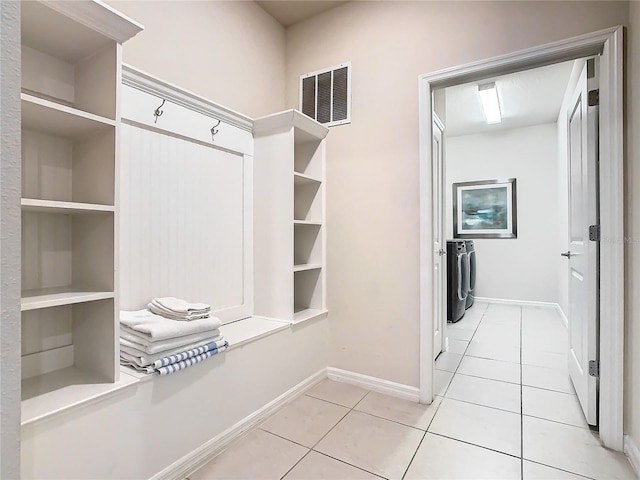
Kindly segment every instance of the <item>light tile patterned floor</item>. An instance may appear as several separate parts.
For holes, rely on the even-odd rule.
[[[190,480],[274,479],[297,480],[330,479],[450,479],[577,480],[586,478],[631,480],[636,478],[625,456],[601,447],[595,435],[587,426],[569,380],[566,366],[567,334],[559,315],[550,308],[476,303],[460,322],[448,326],[451,349],[438,357],[435,374],[435,401],[428,407],[345,384],[325,380],[288,405],[191,476]]]

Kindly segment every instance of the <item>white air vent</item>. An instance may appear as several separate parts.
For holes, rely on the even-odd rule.
[[[300,108],[303,113],[310,117],[327,126],[339,125],[351,122],[351,63],[347,62],[330,68],[300,76]]]

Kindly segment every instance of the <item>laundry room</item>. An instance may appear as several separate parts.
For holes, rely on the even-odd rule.
[[[445,236],[448,241],[464,242],[475,247],[476,279],[474,294],[476,298],[514,303],[531,302],[567,310],[567,271],[560,253],[567,250],[567,164],[563,149],[566,142],[566,108],[560,108],[585,61],[571,61],[444,89],[441,113],[444,130],[445,189],[444,194]],[[495,86],[502,116],[499,122],[489,123],[485,120],[479,93],[479,85]],[[492,208],[491,199],[482,196],[504,194]],[[488,202],[484,210],[473,201]],[[471,225],[474,221],[481,221],[484,214],[485,222],[479,226]],[[485,217],[495,214],[496,218],[492,222]],[[462,197],[471,203],[467,207]],[[498,230],[495,225],[505,222]]]

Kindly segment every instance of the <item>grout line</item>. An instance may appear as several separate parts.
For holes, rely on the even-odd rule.
[[[354,410],[354,412],[367,415],[375,418],[383,420],[402,426],[424,432],[427,430],[425,429],[419,428],[414,426],[403,423],[396,420],[394,420],[364,411],[358,410]]]
[[[476,378],[481,379],[494,381],[508,384],[513,385],[520,385],[520,383],[519,382],[515,382],[497,379],[495,378],[491,378],[479,375],[474,375],[467,373],[462,373],[458,372],[459,375]],[[469,357],[472,358],[479,358],[477,357]]]
[[[321,398],[307,393],[303,394],[306,395],[317,400],[319,400],[338,406],[349,409],[351,409],[354,407],[351,407],[325,399],[326,398]],[[368,395],[369,391],[367,391]],[[357,402],[359,403],[361,400]]]
[[[520,444],[520,453],[521,475],[521,480],[524,480],[524,450],[523,446],[524,442],[524,425],[523,402],[522,367],[523,325],[523,310],[520,306],[520,365],[520,418],[521,427]]]
[[[520,415],[520,412],[516,412],[512,410],[508,410],[504,408],[501,408],[478,403],[467,400],[457,398],[449,397],[445,397],[449,400],[472,405],[478,406],[503,412],[515,414],[513,415]]]
[[[526,459],[526,461],[551,468],[557,470],[564,472],[581,477],[587,479],[592,480],[596,480],[592,477],[589,477],[578,473],[561,468],[547,464],[537,461]]]
[[[527,414],[522,415],[528,417],[538,419],[557,424],[562,425],[573,427],[585,430],[591,430],[591,427],[587,424],[586,423],[586,419],[585,422],[586,426],[580,426],[573,424],[568,423],[550,419],[543,417]]]
[[[354,406],[350,407],[344,407],[342,404],[341,406],[349,409],[334,426],[329,429],[313,446],[310,451],[313,451],[320,454],[358,469],[374,475],[381,478],[386,478],[374,473],[340,459],[331,456],[323,452],[316,450],[317,445],[335,429],[347,415],[354,411],[358,412],[360,411],[354,410],[372,391],[370,389]]]
[[[281,480],[285,478],[303,459],[307,457],[312,450],[310,448],[303,456],[288,469],[280,479]]]
[[[493,378],[483,377],[481,376],[458,372],[457,374],[463,376],[475,378],[477,378],[490,381],[503,383],[513,385],[520,385],[520,383],[518,382],[511,382],[503,380],[501,380]]]
[[[371,474],[379,478],[387,480],[386,477],[384,477],[371,471],[355,465],[320,451],[314,450],[311,451],[315,451],[314,452],[332,459],[350,466],[360,470]]]
[[[426,437],[427,431],[425,430],[412,456],[406,467],[402,476],[401,479],[404,480],[415,458],[415,457],[423,442],[425,437]]]
[[[508,453],[481,445],[477,444],[457,438],[448,436],[440,433],[432,432],[426,432],[429,434],[449,439],[454,441],[473,446],[479,448],[497,453],[518,459],[520,459],[520,457],[516,455]]]
[[[350,413],[352,412],[354,407],[360,403],[371,391],[367,391],[367,393],[358,401],[355,406],[350,408],[323,399],[314,397],[309,394],[309,397],[335,405],[343,407],[349,409],[318,441],[314,443],[312,447],[308,447],[299,443],[283,437],[271,432],[267,432],[284,439],[288,440],[296,444],[308,449],[304,456],[299,460],[282,476],[280,480],[282,480],[292,470],[312,451],[319,453],[322,453],[316,451],[315,448],[330,432],[334,430],[339,423]],[[356,468],[354,465],[350,465]],[[340,461],[342,460],[334,459]]]
[[[522,384],[522,386],[528,388],[532,388],[549,392],[557,393],[572,396],[577,398],[575,392],[567,392],[558,390],[554,390],[554,389],[537,386],[534,385]]]
[[[257,430],[260,430],[266,433],[274,436],[292,443],[310,450],[310,447],[309,447],[289,438],[287,438],[277,433],[272,432],[264,429],[258,426]]]
[[[367,391],[367,393],[352,407],[343,407],[345,408],[349,408],[349,409],[340,419],[311,447],[313,449],[327,436],[341,423],[344,418],[352,412],[354,411],[355,406],[356,406],[372,391]]]
[[[509,363],[514,365],[518,365],[521,363],[519,362],[513,362],[505,360],[497,359],[493,358],[485,357],[474,355],[467,354],[464,356],[466,356],[474,358],[478,358],[488,360],[501,361],[499,362]],[[512,347],[515,348],[520,348],[518,347]]]

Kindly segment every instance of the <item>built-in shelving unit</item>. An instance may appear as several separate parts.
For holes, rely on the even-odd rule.
[[[329,129],[294,109],[256,120],[254,126],[255,150],[254,178],[255,184],[254,211],[254,238],[259,239],[255,247],[255,314],[276,318],[283,318],[295,323],[326,315],[325,220],[325,138]]]
[[[116,243],[115,238],[118,204],[116,195],[118,102],[120,83],[121,44],[143,28],[100,1],[79,0],[74,2],[31,1],[21,3],[22,61],[22,302],[22,362],[23,424],[65,409],[120,386],[116,337],[117,301],[115,274]]]

